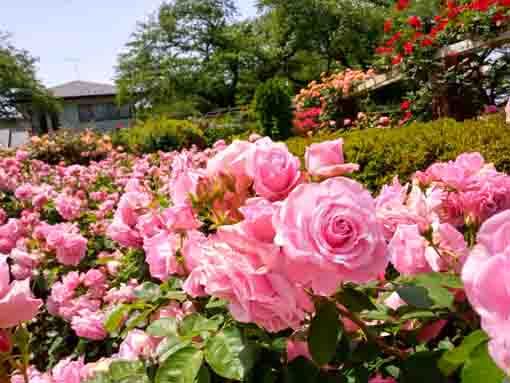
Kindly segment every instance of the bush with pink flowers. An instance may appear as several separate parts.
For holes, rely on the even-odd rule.
[[[0,211],[0,383],[63,383],[328,382],[413,383],[428,382],[503,382],[510,370],[510,178],[476,152],[460,154],[454,161],[436,163],[415,173],[408,184],[396,178],[376,195],[350,176],[360,167],[344,160],[342,139],[313,144],[306,150],[304,167],[285,145],[259,136],[250,141],[218,142],[212,149],[136,155],[112,151],[100,162],[52,165],[32,158],[24,151],[0,158],[0,186],[6,206],[17,207]]]

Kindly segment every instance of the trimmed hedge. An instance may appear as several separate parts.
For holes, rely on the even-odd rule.
[[[294,137],[286,141],[290,151],[299,156],[303,157],[306,146],[313,142],[319,142],[344,137],[344,154],[347,162],[354,162],[360,164],[361,168],[360,172],[354,174],[353,178],[361,182],[371,190],[376,191],[392,180],[395,175],[399,176],[402,181],[407,181],[415,171],[425,169],[436,161],[454,160],[460,153],[479,151],[488,162],[493,162],[499,171],[510,172],[510,129],[501,116],[478,120],[469,120],[462,122],[457,122],[449,119],[439,120],[427,123],[416,123],[405,127],[393,129],[374,129],[344,133],[336,132],[319,134],[311,138]]]
[[[196,145],[200,148],[206,147],[206,141],[203,131],[195,124],[188,120],[177,120],[163,116],[151,118],[145,121],[140,121],[133,128],[125,129],[115,133],[112,138],[115,145],[121,145],[130,151],[140,153],[152,153],[159,150],[166,151],[178,150]]]

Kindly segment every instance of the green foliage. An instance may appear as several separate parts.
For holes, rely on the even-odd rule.
[[[257,89],[255,97],[255,108],[258,122],[265,136],[280,139],[289,137],[292,127],[292,104],[290,90],[283,80],[277,79],[273,79],[259,85]]]
[[[325,365],[330,362],[335,354],[338,338],[341,334],[338,316],[338,311],[335,304],[327,301],[321,304],[314,318],[311,323],[308,341],[309,348],[314,361],[319,365]]]
[[[0,31],[0,118],[9,118],[14,117],[19,114],[29,117],[33,111],[39,110],[50,112],[56,112],[58,109],[58,103],[48,92],[36,77],[36,61],[27,51],[18,49],[11,45],[9,41],[9,35]],[[31,103],[31,108],[26,108],[26,102]]]
[[[199,127],[192,122],[187,120],[176,120],[163,116],[151,118],[145,121],[140,121],[133,128],[120,130],[113,137],[113,142],[117,145],[121,145],[130,151],[144,153],[152,153],[160,150],[167,151],[177,150],[195,145],[201,147],[205,147],[205,140],[202,132]]]
[[[289,148],[294,154],[303,157],[306,146],[313,142],[335,139],[344,137],[344,152],[347,162],[354,162],[360,164],[361,170],[351,176],[373,191],[377,191],[384,185],[390,183],[395,176],[399,176],[402,182],[408,181],[416,171],[425,169],[437,161],[454,160],[460,153],[479,151],[488,162],[492,162],[499,171],[510,172],[510,139],[507,126],[503,118],[498,116],[490,119],[470,120],[461,122],[445,119],[427,123],[416,123],[406,127],[394,129],[376,129],[346,133],[336,132],[319,134],[311,138],[294,137],[286,141]]]

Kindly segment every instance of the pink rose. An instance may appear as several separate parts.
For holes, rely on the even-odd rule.
[[[226,173],[238,177],[246,177],[246,167],[247,155],[253,144],[243,141],[235,140],[234,142],[210,159],[207,164],[207,173],[211,176]]]
[[[86,255],[87,247],[87,239],[80,234],[77,228],[69,224],[57,224],[59,225],[52,226],[46,238],[47,243],[50,248],[56,250],[56,255],[57,259],[61,264],[71,266],[77,266]]]
[[[397,383],[397,381],[393,378],[391,377],[383,378],[381,374],[377,374],[376,376],[372,377],[369,381],[369,383]]]
[[[0,225],[1,225],[5,222],[7,218],[7,214],[4,209],[0,208]]]
[[[12,266],[11,271],[15,279],[18,280],[29,278],[32,276],[32,273],[39,265],[41,255],[37,253],[28,253],[27,251],[15,248],[11,251],[10,258],[15,262]]]
[[[24,161],[28,159],[30,155],[29,152],[22,150],[17,150],[16,153],[15,158],[16,156],[16,160],[20,161]]]
[[[256,133],[252,133],[249,137],[248,141],[252,143],[254,143],[259,140],[263,138],[262,136]]]
[[[15,197],[20,200],[25,201],[27,201],[31,199],[34,193],[34,186],[30,184],[26,184],[19,186],[15,191]]]
[[[376,279],[378,275],[384,272],[388,262],[386,245],[381,228],[376,219],[375,203],[371,195],[361,184],[346,178],[339,177],[330,179],[320,184],[304,184],[297,187],[282,204],[280,209],[273,219],[277,234],[275,239],[276,243],[282,246],[287,260],[287,275],[295,281],[313,289],[316,294],[328,296],[334,293],[341,282],[346,281],[361,283]]]
[[[193,270],[183,286],[184,290],[192,296],[212,295],[229,301],[229,308],[233,316],[237,321],[245,323],[255,323],[271,332],[277,332],[289,328],[298,329],[305,317],[307,312],[313,311],[313,305],[306,293],[298,286],[287,279],[284,275],[261,268],[257,263],[252,263],[252,258],[238,251],[219,241],[212,241],[198,249],[202,253],[195,256],[201,258],[200,265]]]
[[[428,244],[425,238],[421,235],[417,225],[399,225],[395,234],[389,244],[388,249],[391,262],[396,269],[396,270],[405,275],[411,275],[433,271],[427,260],[426,255]]]
[[[485,222],[482,225],[477,235],[477,240],[478,244],[485,246],[490,253],[496,254],[505,252],[505,250],[510,248],[510,210],[507,210],[494,216]]]
[[[170,189],[170,193],[173,203],[177,205],[186,204],[190,204],[189,194],[196,194],[197,187],[201,179],[204,178],[204,173],[194,170],[186,170],[175,177],[171,182]]]
[[[506,337],[505,339],[492,339],[488,345],[489,353],[492,358],[497,365],[504,371],[508,372],[510,369],[510,337]]]
[[[120,218],[116,217],[108,227],[107,230],[107,235],[113,240],[125,247],[141,248],[143,243],[143,239],[138,230],[134,229],[123,222]]]
[[[9,335],[8,334],[5,330],[0,330],[0,354],[3,353],[7,353],[11,351],[12,347],[12,342]]]
[[[176,258],[176,252],[179,247],[180,239],[178,235],[171,233],[161,232],[153,237],[144,241],[144,249],[146,253],[146,262],[148,263],[151,276],[165,282],[174,274],[182,274],[183,271]]]
[[[21,281],[15,281],[10,284],[9,268],[6,256],[0,256],[0,329],[13,327],[22,322],[31,320],[36,316],[43,302],[39,299],[34,298],[30,289],[30,283],[29,279]]]
[[[168,231],[182,231],[198,229],[202,224],[197,218],[191,206],[186,204],[182,205],[176,205],[170,208],[164,210],[161,214],[162,222]]]
[[[136,329],[129,332],[125,340],[121,344],[119,350],[118,357],[125,360],[137,360],[141,358],[147,359],[151,357],[160,341],[160,339],[152,337],[148,335],[144,332],[140,330]]]
[[[77,198],[68,195],[60,194],[55,200],[56,210],[65,220],[70,221],[77,219],[81,214],[81,200]]]
[[[16,243],[24,234],[24,229],[20,220],[16,219],[9,219],[4,225],[0,226],[0,253],[8,254],[16,245]]]
[[[52,370],[53,383],[81,383],[81,372],[84,367],[84,361],[82,356],[79,360],[73,361],[69,358],[61,360]]]
[[[302,179],[302,175],[300,171],[300,160],[289,152],[285,144],[272,142],[270,138],[266,137],[256,142],[253,147],[248,156],[247,170],[248,174],[254,181],[254,188],[256,193],[260,196],[272,201],[276,201],[284,199],[296,186]]]
[[[74,316],[71,323],[71,326],[78,336],[91,340],[95,340],[97,341],[102,340],[106,338],[108,334],[104,328],[103,324],[105,320],[105,315],[101,312],[93,312],[87,309],[79,311],[78,315]]]
[[[339,139],[334,141],[327,141],[320,143],[310,145],[306,150],[305,155],[305,159],[306,167],[309,173],[314,176],[329,177],[339,176],[359,170],[359,164],[345,164],[343,152],[343,139]]]
[[[401,298],[397,292],[393,292],[389,297],[384,300],[384,304],[388,307],[395,311],[399,309],[400,307],[408,305],[407,304],[407,303],[401,299]]]
[[[299,357],[303,357],[309,360],[313,360],[309,351],[308,344],[306,341],[294,341],[290,339],[287,342],[287,361],[290,363],[295,359]]]
[[[49,373],[42,373],[38,371],[34,366],[30,366],[27,371],[28,378],[29,383],[54,383],[53,379]],[[17,372],[11,377],[11,383],[26,383],[23,375]]]

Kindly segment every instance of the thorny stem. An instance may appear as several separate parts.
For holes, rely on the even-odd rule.
[[[346,317],[358,326],[362,331],[368,340],[372,341],[385,353],[389,355],[395,356],[400,359],[405,359],[407,354],[397,348],[389,346],[384,342],[372,333],[366,324],[357,315],[342,307],[337,305],[342,315]]]

